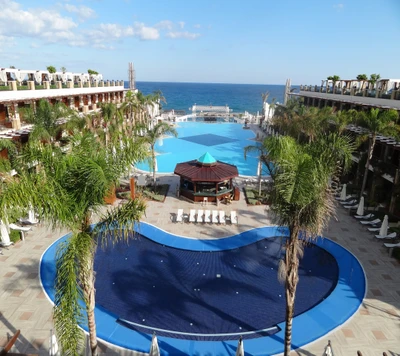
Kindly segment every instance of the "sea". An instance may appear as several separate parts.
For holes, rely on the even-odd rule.
[[[190,108],[195,105],[229,106],[233,113],[243,113],[246,111],[252,114],[262,111],[262,94],[268,92],[270,93],[268,100],[269,104],[275,98],[276,102],[283,103],[285,85],[241,84],[197,83],[163,82],[143,82],[137,81],[136,88],[146,95],[158,90],[161,90],[167,102],[166,104],[162,103],[163,110],[179,110],[184,111],[187,115],[191,113]],[[125,81],[125,87],[129,88],[129,82]]]

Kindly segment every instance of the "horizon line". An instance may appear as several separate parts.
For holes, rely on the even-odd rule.
[[[171,81],[161,81],[141,80],[137,80],[136,83],[140,82],[157,83],[168,83],[187,84],[220,84],[239,85],[270,85],[281,86],[285,86],[285,84],[270,84],[250,83],[238,83],[218,82],[204,82],[176,81],[177,82]],[[129,80],[124,80],[125,82],[129,82]],[[298,85],[292,84],[292,86],[296,86]]]

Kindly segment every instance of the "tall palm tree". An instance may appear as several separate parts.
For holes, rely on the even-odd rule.
[[[383,134],[392,134],[400,131],[396,123],[398,119],[398,113],[395,109],[385,110],[381,110],[376,108],[369,111],[365,111],[359,112],[359,122],[360,126],[364,127],[369,130],[368,134],[362,136],[361,139],[368,140],[368,148],[367,159],[365,167],[365,172],[363,177],[363,181],[360,194],[360,198],[362,197],[365,190],[368,176],[370,162],[371,160],[376,141],[376,137],[378,133]]]
[[[286,308],[285,345],[284,352],[285,356],[289,356],[291,347],[292,327],[296,290],[299,278],[298,273],[299,259],[302,255],[302,239],[309,239],[320,235],[334,209],[333,196],[329,183],[330,178],[339,171],[338,162],[343,161],[345,155],[345,162],[349,162],[351,149],[344,148],[350,144],[344,136],[326,136],[306,145],[299,144],[292,137],[268,137],[264,142],[265,149],[269,154],[264,158],[272,164],[274,182],[271,209],[275,214],[278,225],[289,227],[289,234],[285,246],[285,255],[279,266],[279,277],[285,284]]]
[[[356,121],[358,113],[356,110],[352,109],[350,110],[339,110],[335,115],[333,119],[335,123],[336,130],[340,135],[343,134],[349,124],[357,122]]]
[[[136,94],[130,90],[126,92],[125,99],[125,100],[121,106],[122,110],[126,113],[129,124],[130,130],[129,130],[131,135],[132,134],[132,130],[136,123],[135,121],[137,118],[139,109],[140,109],[139,103]]]
[[[158,139],[162,138],[162,136],[170,134],[177,138],[177,131],[173,127],[168,124],[164,122],[157,123],[152,129],[148,129],[145,134],[143,138],[144,142],[148,144],[150,149],[151,155],[151,162],[153,174],[153,184],[155,190],[156,184],[156,168],[155,166],[156,162],[155,149],[155,145]]]
[[[30,140],[35,140],[46,141],[52,144],[54,144],[57,138],[62,133],[64,126],[60,123],[60,119],[67,119],[76,116],[76,112],[65,105],[64,103],[58,102],[53,105],[46,100],[42,99],[37,103],[35,112],[32,108],[25,108],[23,111],[24,118],[35,125],[30,135]]]
[[[379,81],[380,77],[380,74],[371,74],[370,76],[369,83],[371,83],[371,89],[374,89],[376,82]]]
[[[50,146],[29,145],[23,156],[26,162],[40,161],[43,180],[42,184],[54,188],[53,195],[49,202],[57,201],[63,206],[53,212],[52,218],[58,226],[64,226],[72,231],[71,237],[61,246],[57,253],[57,270],[54,313],[56,331],[64,354],[78,355],[82,346],[82,333],[77,325],[86,317],[89,331],[90,348],[94,356],[97,352],[97,342],[94,309],[95,305],[94,270],[94,256],[98,245],[109,243],[123,239],[127,239],[134,223],[139,221],[145,210],[145,203],[139,199],[132,200],[122,206],[110,209],[106,214],[101,213],[101,208],[104,204],[104,198],[109,194],[132,163],[143,160],[147,157],[147,148],[138,139],[126,138],[122,145],[113,145],[112,141],[106,146],[89,131],[82,134],[76,134],[71,139],[71,151],[66,155],[62,154],[61,150]],[[98,213],[101,221],[93,231],[90,227],[92,213]],[[43,206],[37,205],[41,211]]]
[[[356,78],[359,82],[360,80],[362,84],[361,86],[361,90],[365,89],[364,88],[364,84],[368,81],[368,76],[365,74],[359,74],[359,76],[358,74]]]
[[[335,75],[327,77],[327,79],[329,82],[330,79],[333,83],[332,93],[334,94],[335,92],[336,84],[340,79],[341,78],[337,75]],[[328,83],[327,81],[327,85]]]

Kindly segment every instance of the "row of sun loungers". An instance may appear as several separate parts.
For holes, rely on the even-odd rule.
[[[184,222],[185,219],[190,223],[205,223],[222,224],[226,224],[227,220],[232,224],[238,224],[238,217],[236,211],[231,211],[229,215],[225,215],[225,211],[217,210],[206,210],[200,209],[196,211],[196,209],[190,209],[190,214],[184,214],[183,209],[178,209],[176,216],[176,222]]]
[[[400,248],[400,242],[393,243],[397,238],[397,232],[388,233],[388,216],[386,216],[383,222],[372,213],[366,214],[353,216],[363,225],[368,227],[368,231],[377,233],[379,234],[374,235],[376,239],[381,241],[383,240],[390,241],[384,243],[384,246],[390,249],[390,254],[393,250],[393,248]],[[345,195],[342,190],[342,195],[336,198],[343,207],[347,209],[355,209],[359,210],[359,204],[357,200],[353,196],[349,195]],[[360,207],[361,211],[363,211],[363,200]]]
[[[387,215],[385,217],[383,222],[378,218],[373,219],[375,217],[373,213],[370,213],[362,216],[358,215],[355,215],[355,218],[359,220],[362,225],[367,226],[372,226],[367,228],[371,232],[378,232],[378,234],[374,235],[376,239],[381,241],[384,240],[390,242],[384,242],[384,246],[390,249],[390,255],[394,248],[400,248],[400,242],[394,242],[397,238],[397,232],[387,233],[388,226]]]

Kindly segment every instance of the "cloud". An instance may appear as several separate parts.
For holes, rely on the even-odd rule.
[[[8,0],[0,0],[0,7],[2,10],[0,13],[0,35],[4,35],[16,37],[29,37],[42,38],[46,40],[53,40],[71,38],[71,40],[74,36],[72,30],[78,26],[71,18],[61,16],[58,12],[52,10],[40,9],[35,9],[35,11],[26,11],[22,9],[18,3]]]
[[[344,4],[341,3],[333,5],[333,9],[334,8],[338,11],[342,10],[344,8]]]
[[[96,15],[95,11],[89,7],[83,5],[77,6],[69,4],[65,4],[63,7],[67,12],[77,14],[80,19],[83,20],[95,17]]]
[[[186,31],[182,31],[185,26],[185,21],[175,22],[164,20],[153,25],[149,25],[142,22],[136,21],[129,25],[123,25],[116,23],[102,23],[81,27],[80,23],[84,20],[96,17],[96,13],[92,8],[82,5],[74,5],[70,2],[65,1],[52,8],[27,8],[13,0],[0,0],[0,44],[5,45],[11,41],[16,41],[21,38],[29,39],[34,42],[31,48],[47,44],[59,43],[66,46],[77,47],[91,47],[99,49],[114,49],[115,44],[127,38],[133,38],[143,41],[154,41],[164,37],[172,39],[186,39],[193,40],[199,37],[200,33],[193,33]]]
[[[161,30],[167,30],[171,31],[173,29],[174,25],[172,21],[168,20],[163,20],[155,25],[154,27]]]
[[[196,24],[192,26],[195,28],[200,29],[201,27],[201,25],[200,24]]]
[[[165,37],[173,39],[186,39],[193,40],[201,36],[199,33],[191,33],[187,31],[183,32],[168,32],[165,36]]]

